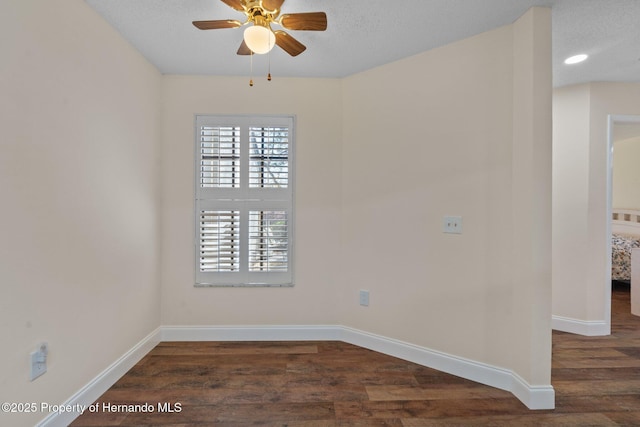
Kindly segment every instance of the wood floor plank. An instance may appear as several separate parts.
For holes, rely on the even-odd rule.
[[[204,419],[221,423],[226,422],[244,422],[246,426],[250,423],[280,423],[285,424],[291,421],[329,420],[334,419],[334,408],[333,404],[329,402],[299,403],[286,402],[284,403],[265,403],[234,405],[223,405],[214,407],[215,409],[209,414],[215,416]]]
[[[349,372],[333,373],[329,376],[324,373],[298,373],[288,372],[285,378],[288,385],[316,385],[325,386],[329,385],[337,387],[352,385],[359,385],[363,386],[380,385],[413,386],[417,386],[419,383],[414,375],[408,372],[394,373],[381,373],[353,370]]]
[[[555,358],[556,361],[569,361],[585,359],[591,359],[595,358],[602,359],[608,359],[625,358],[628,354],[623,353],[618,346],[614,347],[609,347],[597,346],[599,347],[583,348],[566,348],[563,352],[558,352]]]
[[[624,357],[608,358],[599,358],[595,357],[593,358],[585,357],[583,358],[577,358],[569,360],[563,360],[553,361],[552,366],[555,368],[569,367],[576,368],[604,368],[613,369],[623,367],[640,368],[640,359]]]
[[[627,379],[623,381],[611,379],[605,380],[556,381],[553,384],[556,393],[567,396],[572,395],[595,395],[593,396],[604,395],[631,394],[640,394],[640,380],[631,380]]]
[[[558,368],[552,369],[552,384],[558,381],[572,381],[595,380],[606,380],[608,379],[621,381],[630,380],[636,380],[640,379],[640,369],[632,367],[600,368],[570,368]]]
[[[254,386],[261,387],[281,387],[289,384],[291,380],[288,376],[280,374],[278,375],[239,375],[235,373],[216,372],[207,374],[201,374],[193,376],[188,376],[176,374],[168,375],[161,375],[145,377],[145,384],[146,390],[167,389],[221,389],[228,388],[235,389]],[[112,386],[112,390],[127,389],[138,389],[140,384],[140,377],[127,375],[122,378]]]
[[[605,415],[620,426],[640,426],[640,410],[634,410],[630,411],[620,411],[608,413],[603,413]]]
[[[229,355],[290,354],[313,354],[318,353],[318,345],[314,343],[298,343],[276,342],[270,342],[266,346],[265,343],[249,342],[161,342],[154,350],[154,355],[197,355],[201,354],[212,355]]]
[[[438,387],[410,387],[393,385],[389,386],[367,386],[366,391],[370,401],[418,400],[427,400],[458,399],[462,400],[480,398],[511,398],[512,394],[506,391],[494,388],[488,388],[485,386],[478,384],[471,386],[454,384]]]
[[[487,416],[461,417],[454,417],[439,419],[412,419],[402,420],[404,427],[467,427],[471,426],[480,427],[486,426],[497,427],[530,427],[553,426],[576,427],[616,427],[620,425],[603,414],[537,414],[533,415],[513,416],[509,415]]]
[[[339,402],[335,402],[336,418],[341,419],[360,419],[373,418],[377,419],[394,418],[406,419],[411,418],[438,418],[459,416],[472,417],[486,415],[498,415],[502,413],[508,413],[524,415],[530,411],[516,399],[510,397],[505,399],[493,399],[489,398],[479,399],[466,399],[463,404],[460,400],[453,399],[439,400],[383,401]]]
[[[267,358],[243,355],[237,356],[232,355],[212,356],[157,356],[153,355],[142,364],[134,366],[127,375],[146,377],[164,375],[215,375],[223,373],[238,375],[267,375],[284,374],[287,369],[287,361],[274,358]]]
[[[636,395],[621,395],[613,396],[605,395],[595,396],[591,395],[585,396],[569,396],[561,395],[556,397],[556,408],[554,411],[558,413],[595,413],[626,412],[640,409],[640,396]],[[640,427],[640,418],[637,423]]]

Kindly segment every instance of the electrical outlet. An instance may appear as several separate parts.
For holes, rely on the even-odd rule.
[[[369,291],[367,290],[360,290],[359,295],[359,304],[362,306],[369,306]]]
[[[462,234],[462,216],[445,216],[443,220],[443,232],[453,234]]]
[[[48,345],[46,342],[40,344],[39,349],[30,353],[30,381],[34,380],[45,373],[47,370],[46,362],[48,351]]]

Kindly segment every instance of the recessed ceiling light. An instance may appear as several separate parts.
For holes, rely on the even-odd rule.
[[[574,64],[576,64],[582,62],[588,58],[588,54],[578,54],[580,55],[575,55],[565,59],[564,63],[569,65]]]

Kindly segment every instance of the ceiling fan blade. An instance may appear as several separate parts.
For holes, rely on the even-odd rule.
[[[263,0],[262,4],[264,8],[271,11],[280,10],[281,7],[284,2],[284,0]]]
[[[283,14],[279,20],[279,23],[285,28],[291,30],[301,30],[324,31],[327,27],[327,18],[325,12],[311,12],[307,13]]]
[[[232,8],[239,11],[244,11],[244,8],[242,4],[241,0],[220,0]]]
[[[237,52],[238,55],[251,55],[251,53],[252,53],[250,49],[246,44],[244,40],[243,40]]]
[[[296,56],[303,52],[306,48],[304,45],[287,33],[281,30],[275,31],[276,40],[276,44],[292,56]]]
[[[242,26],[242,22],[235,20],[212,20],[208,21],[193,21],[193,25],[201,30],[218,29],[230,28],[234,28]]]

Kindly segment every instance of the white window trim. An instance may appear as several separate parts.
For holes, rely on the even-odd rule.
[[[194,183],[195,187],[194,220],[194,251],[195,287],[294,287],[295,269],[294,255],[295,203],[295,115],[275,116],[248,115],[196,115],[194,126]],[[200,187],[200,129],[202,125],[219,126],[239,126],[243,129],[253,127],[285,126],[289,128],[288,166],[288,189],[250,189],[247,183],[241,183],[241,189],[232,192],[225,189],[209,189]],[[246,205],[240,215],[242,221],[246,221],[249,210],[279,210],[287,212],[288,232],[288,269],[286,273],[272,272],[250,273],[246,270],[239,274],[200,272],[200,211],[205,210],[226,210],[233,209],[242,204]],[[241,159],[241,168],[248,171],[248,156]],[[243,243],[240,249],[243,257],[247,256],[248,246]],[[267,274],[271,280],[250,280]],[[249,139],[241,133],[241,145],[247,143]],[[247,231],[243,231],[240,238],[245,240]],[[234,280],[238,276],[242,280]],[[263,198],[266,193],[269,197]]]

